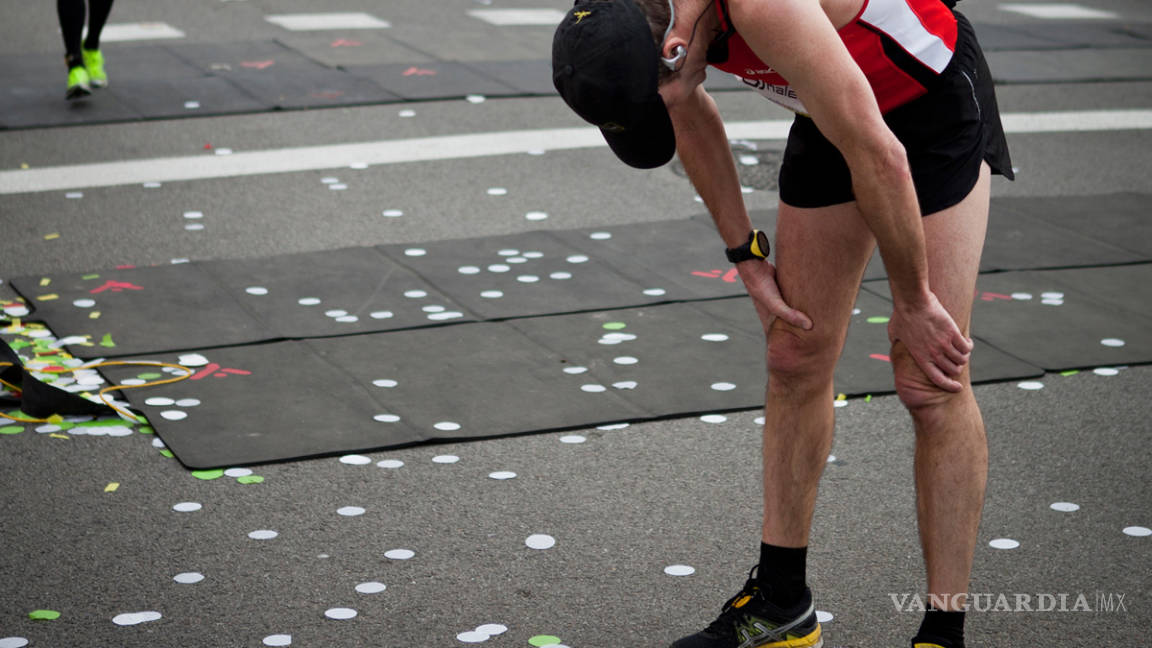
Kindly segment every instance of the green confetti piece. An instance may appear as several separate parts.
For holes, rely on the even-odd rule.
[[[191,472],[192,476],[198,479],[205,480],[212,480],[220,478],[224,475],[224,469],[213,469],[211,470],[197,470]]]
[[[865,399],[866,404],[872,400],[872,395],[870,394],[868,394]]]
[[[867,323],[874,324],[879,324],[888,323],[890,320],[890,318],[886,316],[873,316],[866,319]]]
[[[123,427],[128,422],[118,418],[111,418],[109,419],[100,419],[89,421],[85,421],[76,423],[77,427]]]
[[[13,350],[18,350],[29,347],[33,346],[33,344],[23,339],[15,339],[10,342],[9,345]]]
[[[80,278],[83,280],[91,280],[99,278],[101,276],[98,274],[86,274],[88,275],[84,275]]]
[[[622,322],[608,322],[603,324],[603,328],[609,330],[620,330],[626,328],[626,323]]]
[[[1080,373],[1079,370],[1067,370],[1069,371],[1064,371],[1059,375],[1064,376],[1071,376]]]
[[[60,611],[50,610],[45,610],[35,610],[28,613],[29,618],[35,620],[57,620],[61,615]]]
[[[174,458],[174,456],[172,452],[167,449],[163,449],[159,451],[161,455],[167,458]]]
[[[137,431],[141,434],[154,434],[154,429],[149,426],[143,426]]]
[[[137,377],[142,380],[153,380],[162,378],[164,376],[160,373],[151,372],[147,373],[140,373]]]
[[[99,344],[103,347],[115,347],[116,345],[112,340],[110,333],[106,333],[102,338]]]
[[[236,479],[238,483],[245,484],[258,484],[264,482],[264,477],[256,475],[247,475],[245,476],[237,477]]]
[[[538,648],[549,645],[560,643],[560,638],[552,635],[539,635],[531,637],[528,641],[528,643]]]
[[[22,433],[24,431],[24,427],[22,426],[9,425],[9,426],[0,427],[0,434],[7,435],[13,435]]]

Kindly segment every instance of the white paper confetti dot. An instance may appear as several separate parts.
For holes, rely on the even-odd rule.
[[[1063,512],[1073,512],[1079,510],[1080,506],[1076,504],[1068,502],[1056,502],[1050,505],[1051,510]]]
[[[311,306],[318,305],[321,303],[320,299],[313,297],[306,297],[298,300],[298,304],[305,306]]]
[[[419,248],[409,248],[404,250],[404,254],[408,256],[415,257],[419,257],[424,256],[428,253],[425,249]]]
[[[360,170],[366,169],[370,166],[364,162],[354,162],[349,164],[349,169]]]
[[[544,256],[542,252],[536,251],[527,251],[522,254],[523,258],[532,259],[538,259]]]
[[[262,642],[265,646],[278,647],[290,646],[292,641],[291,639],[291,635],[287,634],[273,634],[265,637]]]
[[[1100,340],[1100,343],[1105,346],[1112,347],[1122,347],[1126,344],[1124,340],[1116,338],[1108,338]]]
[[[178,364],[187,367],[196,367],[208,365],[209,363],[207,358],[200,354],[185,354],[178,357]]]
[[[559,438],[559,442],[567,444],[580,444],[586,442],[587,438],[581,435],[566,435]]]
[[[245,289],[248,294],[260,296],[268,294],[268,289],[264,287],[258,286],[253,286]]]
[[[506,248],[501,250],[497,251],[497,255],[504,257],[509,257],[518,256],[521,252],[517,249]]]
[[[486,267],[490,272],[497,273],[502,273],[510,271],[511,267],[505,264],[493,264]]]
[[[612,238],[612,234],[608,232],[594,232],[589,234],[589,238],[593,240],[607,240]]]
[[[664,573],[671,576],[687,576],[695,573],[695,568],[687,565],[669,565],[664,568]]]
[[[347,323],[354,323],[358,321],[360,317],[353,315],[346,315],[335,318],[336,322]]]
[[[470,103],[475,104],[483,103],[486,99],[485,95],[474,94],[470,94],[466,96],[466,100]]]
[[[612,383],[613,387],[620,390],[635,389],[638,385],[638,381],[620,381]]]
[[[718,342],[727,341],[729,338],[729,336],[725,334],[703,334],[700,339],[711,342]]]
[[[427,315],[427,319],[434,321],[442,321],[460,318],[463,317],[463,313],[456,311],[447,311],[443,312],[438,312]]]
[[[336,620],[345,620],[355,618],[358,614],[356,610],[349,608],[331,608],[326,610],[324,614],[328,618]]]
[[[181,502],[172,507],[173,510],[179,512],[194,512],[202,509],[202,504],[195,502]]]
[[[482,270],[477,266],[462,266],[457,269],[459,273],[467,275],[471,275],[479,273]]]
[[[388,319],[393,317],[393,313],[390,311],[375,311],[370,313],[370,317],[374,319]]]
[[[91,299],[77,299],[73,301],[73,305],[80,308],[90,308],[96,305],[95,300]]]
[[[378,414],[373,417],[375,421],[382,422],[391,423],[398,422],[402,419],[400,416],[393,414]]]
[[[437,455],[432,458],[432,462],[439,464],[452,464],[456,463],[460,461],[460,457],[453,455]]]
[[[403,216],[403,211],[398,209],[389,209],[382,211],[382,216],[393,218],[399,217]]]
[[[404,118],[410,118],[415,116],[416,112],[410,109],[406,109],[398,112],[398,116]]]
[[[201,231],[205,229],[205,226],[201,223],[189,223],[183,227],[188,231]]]
[[[1152,536],[1152,529],[1140,526],[1130,526],[1123,529],[1124,534],[1134,537],[1143,537]]]
[[[1001,549],[1014,549],[1020,546],[1019,542],[1015,540],[1006,538],[999,538],[991,541],[989,545],[994,548]]]
[[[636,358],[631,356],[620,356],[613,359],[613,363],[620,365],[633,365],[638,363],[640,361]]]
[[[590,259],[585,255],[571,255],[566,258],[567,262],[575,264],[584,263]]]
[[[552,547],[556,544],[556,540],[552,536],[544,534],[534,534],[529,536],[525,539],[525,543],[529,548],[541,550],[548,549]]]
[[[151,397],[145,400],[145,404],[150,406],[165,407],[176,404],[173,399],[165,397]]]
[[[539,281],[541,279],[535,275],[521,275],[517,277],[517,281],[524,283],[534,283]]]
[[[456,637],[457,640],[463,643],[479,643],[487,641],[490,637],[488,634],[474,631],[460,632]]]
[[[378,379],[373,381],[373,385],[378,386],[376,387],[391,388],[395,387],[399,384],[396,380],[388,379]]]
[[[599,426],[595,429],[606,431],[622,429],[629,427],[631,425],[628,423],[616,423],[614,424],[610,424]]]
[[[321,183],[328,184],[334,184],[339,183],[339,179],[336,177],[325,177],[321,179]]]
[[[508,628],[501,624],[484,624],[476,628],[475,631],[481,633],[491,636],[499,635],[507,632]]]
[[[197,101],[187,101],[183,104],[185,109],[190,110],[200,109],[200,103]]]
[[[248,476],[253,474],[253,470],[246,468],[230,468],[225,470],[224,474],[229,477],[236,478],[241,477]]]
[[[82,192],[68,192],[64,194],[66,199],[80,199],[84,196]]]
[[[816,610],[817,621],[821,623],[828,623],[834,619],[834,615],[826,611],[820,610]]]
[[[413,299],[417,299],[427,297],[427,292],[423,290],[417,289],[411,289],[413,290],[408,290],[403,293],[405,297]]]
[[[177,421],[185,419],[187,417],[187,413],[179,410],[165,410],[160,413],[161,417],[167,420],[173,421]]]
[[[352,455],[345,455],[340,457],[339,461],[344,464],[353,465],[365,465],[371,463],[371,459],[362,455],[350,454]]]
[[[548,214],[546,212],[538,211],[533,211],[525,214],[525,218],[530,221],[540,221],[544,220],[548,218]]]
[[[373,594],[385,591],[386,589],[386,585],[379,582],[364,582],[359,584],[355,588],[356,591],[362,594]]]
[[[5,637],[0,639],[0,648],[23,648],[29,645],[29,641],[25,638],[21,637]]]
[[[175,405],[179,407],[195,407],[201,405],[201,400],[194,398],[186,398],[175,401]]]
[[[666,290],[661,288],[651,288],[643,290],[643,294],[649,296],[662,296],[666,294]]]
[[[443,422],[438,422],[433,425],[435,429],[443,431],[454,431],[458,430],[462,427],[459,423],[448,421],[441,421]]]
[[[406,560],[410,559],[416,555],[414,551],[407,549],[393,549],[384,553],[384,556],[393,560]]]
[[[332,318],[338,318],[343,317],[348,315],[348,312],[346,310],[338,309],[332,309],[325,312],[325,316]]]
[[[508,480],[517,477],[517,475],[515,472],[507,471],[497,471],[489,474],[488,477],[495,480]]]
[[[498,196],[506,195],[508,192],[506,188],[498,187],[492,187],[487,190],[487,195]]]
[[[826,463],[832,463],[836,462],[837,459],[835,455],[831,454],[829,454],[826,460]]]
[[[708,415],[704,415],[700,417],[700,420],[707,423],[722,423],[727,421],[727,417],[723,415],[717,414],[712,414]]]
[[[503,297],[504,293],[499,290],[485,290],[480,293],[480,297],[488,299],[495,299]]]
[[[581,391],[592,393],[597,393],[604,392],[608,389],[604,386],[599,384],[586,384],[581,386]]]
[[[1011,296],[1014,300],[1018,300],[1025,301],[1033,299],[1033,295],[1029,293],[1021,292],[1016,292],[1011,294]]]
[[[113,618],[113,622],[118,625],[125,626],[154,621],[162,617],[161,613],[156,611],[144,611],[146,612],[125,613],[117,615]]]
[[[257,530],[249,533],[247,537],[257,540],[264,540],[273,539],[278,536],[278,532],[271,530]]]
[[[1115,368],[1100,367],[1093,370],[1093,373],[1100,376],[1114,376],[1119,374],[1119,370]]]
[[[231,148],[215,148],[215,154],[219,156],[231,155],[233,152]]]
[[[573,366],[569,367],[564,367],[563,372],[567,374],[574,375],[582,374],[588,371],[587,367],[579,366]]]
[[[364,508],[355,506],[346,506],[338,509],[337,512],[340,516],[353,517],[362,515],[366,512]]]
[[[711,385],[711,389],[718,391],[730,391],[735,389],[736,385],[732,383],[724,382],[719,382]]]
[[[393,459],[380,460],[376,465],[381,468],[392,469],[400,468],[404,465],[404,461]]]
[[[198,572],[186,572],[175,575],[173,579],[175,582],[183,584],[194,584],[204,580],[204,575]]]
[[[572,278],[572,274],[567,272],[554,272],[549,275],[550,279],[559,280],[566,280]]]

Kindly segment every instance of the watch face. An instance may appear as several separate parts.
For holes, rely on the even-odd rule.
[[[766,234],[762,231],[756,230],[754,238],[750,243],[750,251],[759,258],[765,258],[768,256],[770,249],[770,245]]]

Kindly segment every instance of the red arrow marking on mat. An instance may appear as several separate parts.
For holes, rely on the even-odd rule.
[[[411,76],[433,76],[437,74],[436,70],[432,69],[424,69],[413,66],[403,72],[402,75],[406,77]]]
[[[271,66],[276,62],[272,59],[259,61],[245,61],[240,63],[242,67],[259,69],[262,70]]]

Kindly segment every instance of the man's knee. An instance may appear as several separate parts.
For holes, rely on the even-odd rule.
[[[915,416],[950,402],[964,392],[951,392],[937,386],[918,365],[904,344],[898,341],[892,346],[890,355],[894,374],[896,392],[904,406]],[[970,389],[965,371],[965,378],[961,380],[966,390]]]
[[[808,384],[825,382],[831,379],[840,351],[840,342],[838,338],[826,334],[818,330],[805,331],[776,320],[768,334],[767,364],[771,384],[779,387],[792,386],[799,387]]]

